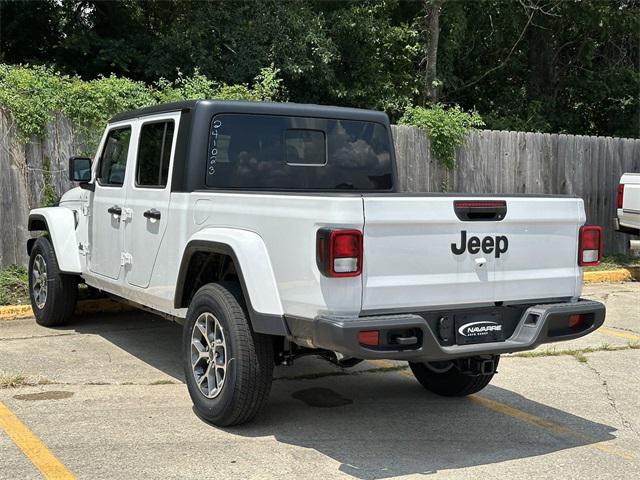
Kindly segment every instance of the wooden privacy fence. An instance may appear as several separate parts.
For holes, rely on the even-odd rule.
[[[466,142],[457,152],[455,170],[448,171],[431,155],[429,141],[423,132],[413,127],[394,126],[393,130],[401,191],[410,192],[440,192],[445,191],[471,193],[542,193],[576,195],[584,199],[588,224],[603,226],[605,253],[626,253],[630,236],[613,231],[618,181],[623,172],[640,172],[640,139],[636,139],[482,130],[471,132]]]
[[[625,253],[628,236],[612,231],[612,221],[615,211],[616,185],[621,174],[626,171],[640,172],[640,139],[630,139],[492,131],[477,131],[470,134],[466,143],[458,150],[455,171],[448,172],[432,157],[427,136],[415,127],[393,126],[401,191],[413,192],[522,193],[553,193],[577,195],[584,198],[589,223],[601,225],[605,232],[605,246],[608,253]],[[34,139],[25,145],[18,141],[15,125],[10,115],[0,109],[0,267],[15,264],[26,264],[27,219],[29,209],[42,205],[47,187],[59,195],[72,186],[67,178],[68,156],[86,151],[86,146],[68,121],[59,114],[52,117],[42,138]]]

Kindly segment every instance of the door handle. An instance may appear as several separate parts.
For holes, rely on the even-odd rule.
[[[143,216],[149,219],[151,219],[160,220],[161,216],[161,212],[155,209],[151,209],[146,211],[143,213]]]
[[[122,212],[122,211],[121,207],[115,205],[107,209],[108,213],[109,213],[113,215],[121,216]]]

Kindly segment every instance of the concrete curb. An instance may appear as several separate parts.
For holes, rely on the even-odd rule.
[[[612,283],[636,280],[640,280],[640,267],[626,267],[612,270],[594,271],[589,271],[584,273],[584,283],[597,283],[612,282]]]
[[[82,300],[78,302],[75,312],[75,314],[82,314],[104,312],[123,312],[133,310],[133,307],[113,301],[109,299],[96,299],[92,300]],[[30,305],[15,305],[11,306],[0,306],[0,321],[5,320],[13,320],[33,317],[33,312]]]

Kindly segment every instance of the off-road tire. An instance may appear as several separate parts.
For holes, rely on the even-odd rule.
[[[415,377],[425,389],[438,395],[452,397],[467,396],[478,392],[487,386],[491,381],[494,375],[479,375],[473,376],[462,373],[459,369],[454,366],[445,372],[437,373],[428,367],[423,363],[417,363],[409,362],[409,366]],[[496,357],[496,366],[500,358]]]
[[[39,325],[51,327],[67,324],[74,312],[76,306],[78,290],[78,277],[60,272],[53,246],[47,236],[42,236],[35,241],[30,255],[28,275],[30,300],[36,321]],[[47,282],[47,291],[45,305],[40,308],[34,297],[34,262],[38,255],[42,257],[46,265]]]
[[[271,387],[274,364],[273,343],[271,336],[256,333],[252,330],[240,287],[236,282],[209,283],[201,287],[194,296],[189,306],[183,330],[183,364],[187,386],[197,414],[210,423],[223,427],[241,424],[252,420],[263,408],[268,398]],[[219,394],[214,398],[208,398],[197,385],[191,362],[191,348],[192,332],[196,321],[202,314],[207,312],[213,314],[221,324],[226,344],[228,364],[223,385]]]

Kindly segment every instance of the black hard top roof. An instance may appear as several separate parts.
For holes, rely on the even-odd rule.
[[[388,123],[388,116],[383,112],[361,109],[319,105],[288,103],[237,101],[207,100],[190,100],[177,102],[161,104],[125,112],[113,116],[108,123],[112,123],[156,114],[180,111],[209,110],[212,114],[225,113],[265,114],[345,119],[346,120],[361,120]]]

